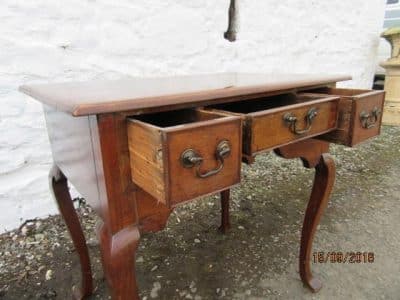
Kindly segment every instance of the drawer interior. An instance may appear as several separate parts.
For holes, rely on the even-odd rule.
[[[354,96],[358,96],[372,91],[369,90],[359,89],[339,88],[336,88],[322,87],[324,88],[320,88],[311,90],[307,90],[306,92],[323,94],[334,95],[343,96],[347,96],[351,97]]]
[[[211,112],[192,109],[180,109],[182,110],[177,110],[162,112],[153,113],[140,115],[128,118],[131,120],[138,120],[145,123],[150,124],[157,127],[164,128],[182,125],[198,122],[211,120],[221,118],[225,116],[215,113]]]
[[[290,93],[288,94],[283,94],[269,97],[265,97],[257,99],[247,100],[237,102],[220,104],[216,105],[206,107],[218,110],[222,110],[234,113],[248,114],[271,109],[293,105],[319,99],[321,99],[321,95],[303,94],[298,94]]]

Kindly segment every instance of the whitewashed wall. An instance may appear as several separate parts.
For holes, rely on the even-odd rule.
[[[227,22],[227,12],[229,0],[67,0],[1,0],[0,7],[0,231],[16,227],[25,219],[55,213],[56,209],[48,191],[47,174],[51,164],[51,156],[41,106],[34,100],[17,92],[17,86],[26,83],[37,83],[98,78],[118,78],[131,75],[144,76],[232,71],[318,73],[350,73],[355,79],[347,85],[367,88],[371,86],[383,17],[385,0],[316,0],[262,1],[240,0],[240,30],[237,42],[231,44],[222,38]]]

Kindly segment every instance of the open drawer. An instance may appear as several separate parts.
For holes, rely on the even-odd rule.
[[[226,189],[240,182],[241,154],[241,141],[242,127],[240,118],[233,116],[229,117],[210,112],[187,109],[148,114],[128,118],[127,125],[132,181],[158,200],[170,207],[196,197]]]
[[[320,137],[321,138],[328,141],[349,146],[353,146],[365,140],[380,134],[383,108],[385,95],[385,91],[379,91],[355,89],[333,88],[320,88],[320,89],[309,91],[309,92],[327,95],[335,95],[340,96],[339,108],[338,125],[337,129]]]
[[[257,99],[221,104],[207,107],[209,110],[227,115],[234,115],[239,116],[244,120],[243,135],[243,151],[245,160],[251,162],[251,157],[261,151],[268,150],[296,141],[322,134],[335,129],[337,121],[337,112],[339,97],[310,95],[304,94],[295,94],[291,93]]]

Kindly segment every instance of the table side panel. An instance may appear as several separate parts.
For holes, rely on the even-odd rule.
[[[71,183],[96,211],[99,211],[99,192],[97,182],[97,174],[93,149],[92,139],[89,121],[90,116],[74,117],[64,112],[56,110],[48,106],[44,106],[45,118],[54,161]]]
[[[105,213],[108,209],[108,202],[107,191],[105,181],[104,169],[103,164],[101,149],[100,138],[99,133],[97,115],[89,115],[89,121],[91,133],[91,137],[93,149],[94,160],[97,178],[98,195],[99,205],[98,203],[100,209],[97,212],[103,220],[107,217]]]

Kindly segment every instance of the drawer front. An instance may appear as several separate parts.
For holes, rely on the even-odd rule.
[[[167,157],[169,189],[170,201],[172,206],[178,203],[186,201],[196,197],[223,190],[240,182],[241,154],[241,133],[242,127],[240,118],[234,118],[233,120],[211,124],[205,124],[201,126],[193,126],[187,129],[170,131],[165,134],[165,147],[168,153]],[[201,162],[198,165],[184,164],[185,157],[193,156],[201,158]],[[229,153],[221,159],[220,153],[224,151],[224,146]]]
[[[338,98],[330,97],[323,101],[319,101],[311,103],[303,103],[257,113],[251,114],[247,116],[246,127],[247,134],[244,134],[252,140],[246,142],[245,154],[249,155],[253,155],[258,152],[271,149],[296,141],[308,138],[328,132],[336,128],[337,124],[337,118]]]
[[[194,198],[226,189],[240,182],[242,120],[238,117],[223,117],[217,114],[199,111],[192,115],[195,121],[175,126],[159,127],[142,121],[134,120],[128,121],[128,141],[129,145],[131,173],[133,182],[155,198],[169,207]],[[178,116],[171,113],[166,123],[174,124]],[[166,115],[155,118],[160,119]]]
[[[352,146],[355,145],[372,137],[376,136],[380,134],[381,125],[384,100],[384,92],[377,92],[379,93],[372,92],[371,94],[367,94],[360,97],[356,97],[353,102],[353,112],[352,123],[350,129],[350,137],[351,143],[348,145]]]
[[[316,92],[323,93],[326,95],[340,95],[338,125],[337,129],[320,137],[322,139],[332,142],[349,146],[353,146],[380,134],[383,108],[385,95],[384,91],[359,90],[355,89],[325,88]]]

